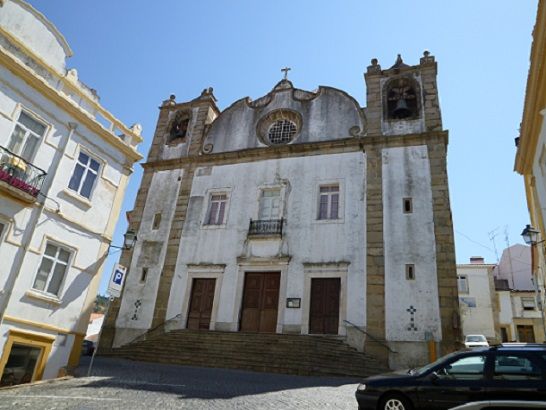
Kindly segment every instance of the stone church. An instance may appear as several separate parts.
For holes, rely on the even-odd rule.
[[[194,100],[178,102],[173,95],[161,105],[156,129],[134,210],[129,213],[130,228],[137,231],[138,241],[133,250],[124,252],[120,262],[129,268],[121,299],[114,301],[103,334],[103,347],[120,347],[152,329],[196,329],[227,332],[316,335],[332,335],[360,351],[372,353],[393,367],[426,362],[432,355],[454,349],[459,336],[455,256],[446,164],[448,133],[442,125],[437,86],[437,62],[426,50],[418,65],[406,65],[399,55],[394,65],[384,70],[374,58],[365,74],[366,108],[344,91],[323,85],[313,92],[296,88],[286,76],[266,95],[255,100],[243,97],[221,112],[210,87]]]

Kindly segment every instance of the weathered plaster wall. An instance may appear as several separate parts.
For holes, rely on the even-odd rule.
[[[430,167],[426,146],[415,146],[383,149],[383,193],[385,260],[385,273],[386,339],[390,341],[425,341],[425,332],[430,332],[435,341],[440,341],[442,336],[439,310],[438,285],[436,267],[436,256],[432,202]],[[413,264],[415,268],[415,280],[406,280],[405,264]],[[403,213],[403,198],[412,198],[413,212]]]
[[[183,313],[178,326],[185,326],[187,304],[180,295],[188,294],[187,287],[191,285],[188,274],[188,265],[220,265],[224,265],[216,324],[217,329],[237,331],[244,274],[247,270],[282,271],[278,331],[287,326],[292,332],[301,330],[303,309],[283,309],[286,297],[302,297],[302,306],[309,300],[304,293],[304,263],[328,265],[334,262],[348,262],[346,269],[347,283],[346,296],[347,318],[358,326],[365,326],[365,262],[363,250],[366,246],[365,231],[365,156],[361,153],[346,153],[245,163],[197,169],[193,183],[187,216],[180,245],[177,266],[170,295],[167,318]],[[282,217],[286,219],[283,240],[247,240],[249,220],[257,218],[260,188],[279,187],[284,198]],[[317,221],[318,189],[320,184],[339,183],[342,195],[340,214],[342,219],[334,221]],[[203,226],[209,195],[213,191],[226,192],[229,196],[229,205],[226,211],[226,223],[222,226]],[[287,256],[291,259],[286,267]]]
[[[209,132],[205,140],[205,147],[208,143],[213,145],[213,153],[232,151],[265,146],[260,140],[256,131],[259,120],[271,112],[279,109],[292,110],[301,114],[302,120],[302,126],[293,143],[295,144],[307,142],[332,140],[351,137],[349,130],[354,126],[363,131],[364,125],[358,104],[352,97],[342,91],[327,87],[320,87],[316,95],[307,92],[298,99],[298,92],[302,95],[303,91],[290,88],[280,91],[275,91],[252,104],[246,99],[241,99],[225,110],[212,124]]]
[[[150,328],[152,322],[157,291],[167,248],[167,240],[172,220],[178,191],[183,174],[181,170],[167,170],[154,173],[148,193],[139,230],[137,234],[138,238],[124,288],[122,301],[117,320],[115,325],[120,329],[116,334],[115,344],[122,344],[127,342],[141,330]],[[153,229],[154,216],[161,213],[161,222],[158,229]],[[147,274],[145,282],[141,280],[143,268],[147,268]],[[123,331],[123,329],[139,329],[136,331]]]

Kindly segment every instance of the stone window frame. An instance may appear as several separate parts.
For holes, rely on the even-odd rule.
[[[227,187],[223,188],[212,188],[207,190],[205,194],[205,206],[203,208],[201,219],[201,229],[225,229],[228,223],[230,206],[231,205],[232,189],[231,187]],[[222,195],[226,195],[226,205],[224,209],[224,212],[222,224],[208,224],[208,220],[211,207],[211,200],[213,195]]]
[[[104,159],[94,153],[82,145],[79,145],[77,153],[74,158],[74,163],[64,192],[70,196],[83,201],[86,205],[90,206],[91,202],[100,180],[103,176],[103,173],[107,163]],[[98,170],[92,170],[95,176],[90,192],[89,197],[82,195],[80,192],[83,186],[83,181],[87,176],[91,166],[86,166],[78,185],[78,190],[69,187],[76,169],[78,164],[83,165],[79,160],[79,158],[82,153],[89,157],[89,165],[92,160],[99,164]]]
[[[60,300],[62,295],[67,278],[69,276],[70,270],[73,267],[77,251],[78,250],[64,243],[47,236],[42,243],[42,248],[40,254],[40,258],[33,277],[32,278],[32,283],[30,288],[30,292],[39,294],[59,300]],[[48,274],[47,280],[43,291],[34,287],[38,274],[40,268],[44,259],[51,259],[51,257],[45,255],[45,251],[48,245],[51,245],[57,248],[57,255],[61,248],[69,253],[68,261],[66,263],[62,279],[56,293],[49,292],[47,289],[49,286],[50,282],[56,263],[52,267]],[[55,257],[55,261],[57,261],[57,257]]]
[[[285,218],[285,212],[286,190],[286,185],[282,184],[265,184],[257,186],[256,199],[256,203],[255,210],[253,213],[253,220],[260,220],[260,213],[262,197],[264,191],[271,191],[278,190],[280,202],[279,207],[279,219]]]
[[[302,117],[300,113],[291,109],[277,109],[268,113],[261,117],[257,124],[256,130],[259,141],[264,145],[273,147],[287,145],[294,143],[301,134],[302,126],[303,124]],[[296,131],[291,140],[285,143],[272,143],[269,139],[269,132],[271,127],[279,120],[287,120],[293,123],[296,127]]]
[[[422,112],[422,88],[420,82],[416,77],[411,74],[404,74],[389,78],[383,85],[382,88],[382,104],[383,120],[388,122],[409,121],[418,120],[423,117]],[[409,117],[401,119],[393,118],[389,116],[388,102],[388,98],[389,88],[392,83],[401,79],[406,79],[412,83],[414,87],[416,99],[416,107],[415,114]]]
[[[29,132],[35,136],[39,137],[35,148],[31,158],[27,160],[34,165],[35,158],[42,142],[45,142],[52,128],[50,123],[34,112],[21,104],[17,104],[12,116],[13,126],[12,128],[5,146],[8,150],[11,143],[12,138],[16,128],[18,125],[26,130],[25,135],[28,135]],[[19,122],[20,116],[23,113],[44,127],[43,135],[39,136],[34,132]],[[15,154],[22,157],[22,151],[24,150],[24,146],[26,142],[26,137],[25,140],[20,151],[21,152],[12,152]]]
[[[338,223],[345,223],[345,197],[346,193],[345,188],[345,178],[337,178],[335,179],[331,179],[317,180],[315,184],[315,195],[314,193],[315,203],[314,208],[312,216],[313,220],[313,223],[325,224]],[[334,219],[319,219],[320,203],[321,197],[321,193],[320,191],[321,187],[335,186],[336,184],[339,188],[338,214],[338,218]]]

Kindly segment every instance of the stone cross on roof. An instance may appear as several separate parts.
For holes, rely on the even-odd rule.
[[[286,67],[280,70],[284,72],[284,80],[287,80],[288,71],[292,70],[290,69],[292,68]]]

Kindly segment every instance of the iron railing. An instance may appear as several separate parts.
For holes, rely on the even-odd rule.
[[[250,219],[249,228],[248,234],[253,236],[268,235],[280,235],[282,238],[283,229],[283,225],[284,219],[262,220],[254,220]]]
[[[394,350],[383,340],[381,340],[373,336],[369,333],[363,328],[359,326],[358,326],[351,322],[347,320],[343,320],[343,322],[350,326],[354,328],[358,331],[364,334],[377,343],[383,347],[387,349],[392,353],[398,353],[398,352]]]
[[[37,197],[42,187],[46,175],[45,171],[33,165],[21,157],[13,153],[0,145],[0,181],[8,184],[34,197]]]

